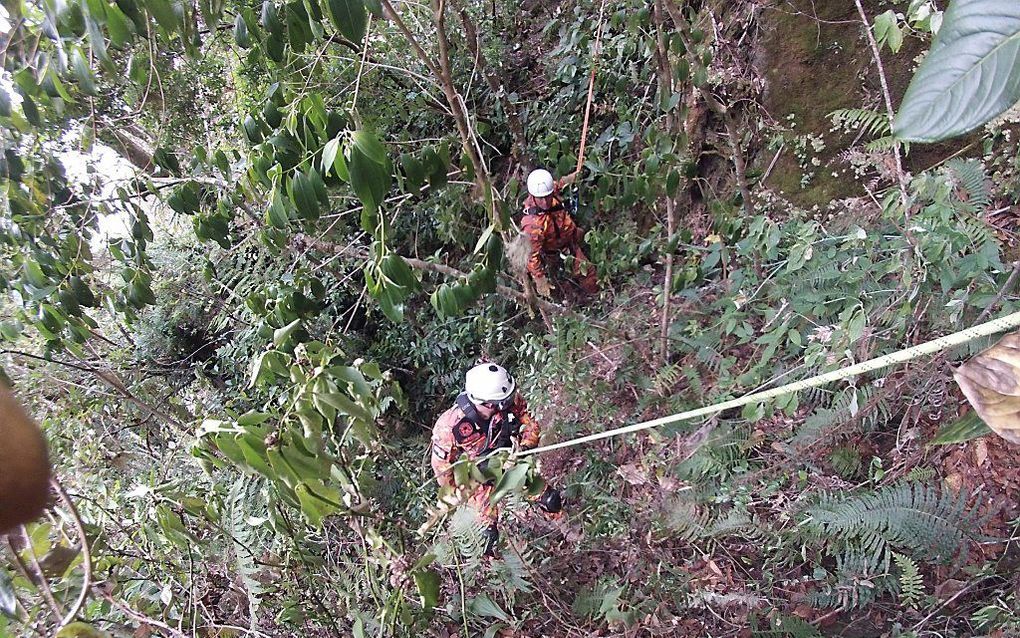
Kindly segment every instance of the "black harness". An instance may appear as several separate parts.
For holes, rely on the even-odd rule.
[[[495,430],[491,427],[492,423],[492,417],[487,422],[481,418],[477,410],[465,393],[460,393],[456,399],[456,405],[463,412],[465,416],[461,423],[469,423],[472,427],[472,431],[464,434],[459,427],[454,427],[454,436],[459,445],[475,434],[485,435],[485,444],[480,453],[485,454],[501,448],[512,448],[512,438],[519,436],[520,424],[513,412],[507,409],[501,410],[495,414],[503,415],[499,423],[499,428]]]

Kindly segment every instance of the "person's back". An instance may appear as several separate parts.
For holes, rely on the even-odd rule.
[[[595,268],[584,253],[580,245],[583,238],[583,234],[564,204],[560,190],[576,178],[576,172],[555,182],[550,173],[540,168],[529,174],[527,182],[529,194],[524,203],[524,216],[522,220],[522,232],[527,236],[530,243],[527,271],[540,295],[551,297],[552,286],[549,282],[546,259],[558,260],[559,253],[564,252],[573,257],[573,275],[583,290],[591,295],[599,292]]]

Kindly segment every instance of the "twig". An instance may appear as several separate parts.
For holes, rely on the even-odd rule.
[[[970,583],[962,589],[940,605],[925,617],[913,626],[911,630],[915,632],[925,624],[940,611],[973,588],[978,584],[990,577],[991,576],[986,575]]]
[[[992,301],[978,317],[975,323],[982,323],[991,313],[994,309],[1011,290],[1015,285],[1017,280],[1020,275],[1020,260],[1014,262],[1012,270],[1007,280]]]
[[[47,578],[40,565],[33,546],[32,540],[25,526],[23,524],[20,528],[21,535],[31,560],[31,565],[35,571],[40,589],[51,608],[56,619],[62,619],[64,615],[55,599]]]
[[[860,0],[854,0],[863,25],[878,72],[881,86],[889,120],[891,126],[895,116],[890,93],[878,46],[873,34],[866,14]],[[907,184],[900,153],[900,144],[898,140],[894,140],[893,151],[901,200],[905,215],[909,215],[909,198],[906,187]]]
[[[78,598],[61,621],[59,627],[64,627],[74,619],[86,601],[91,584],[93,575],[90,549],[83,522],[72,500],[55,476],[50,479],[51,486],[68,510],[80,539],[83,562],[83,577],[82,588]]]
[[[115,607],[137,622],[156,627],[165,631],[173,638],[189,638],[186,634],[161,621],[145,615],[135,610],[126,604],[117,600],[108,592],[97,586],[95,589],[99,592],[102,597]]]

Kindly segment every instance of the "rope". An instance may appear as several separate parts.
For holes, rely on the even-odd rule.
[[[578,157],[577,170],[578,174],[583,166],[584,155],[589,127],[589,119],[593,97],[594,83],[602,33],[604,24],[603,19],[607,0],[602,0],[599,12],[598,23],[592,57],[592,65],[590,73],[588,93],[583,122],[579,154]]]
[[[670,424],[715,414],[738,407],[759,402],[856,376],[868,372],[913,360],[926,355],[937,353],[982,337],[988,336],[1014,328],[1020,327],[1020,311],[922,344],[847,367],[769,390],[750,394],[743,397],[664,417],[519,452],[515,456],[521,457],[579,445]]]

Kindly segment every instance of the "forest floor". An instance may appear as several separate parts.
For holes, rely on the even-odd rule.
[[[753,533],[699,545],[663,533],[662,520],[677,495],[695,488],[661,471],[690,457],[712,432],[712,420],[683,437],[653,432],[634,438],[597,442],[588,450],[572,448],[542,455],[542,473],[551,484],[568,487],[566,524],[552,526],[532,511],[513,511],[504,525],[511,552],[540,552],[538,571],[531,573],[540,594],[534,599],[547,610],[526,624],[521,635],[546,636],[661,635],[750,637],[749,616],[786,599],[783,612],[804,619],[829,635],[874,636],[888,630],[889,616],[881,606],[871,606],[866,613],[815,608],[805,603],[805,587],[788,585],[808,578],[796,568],[785,574],[763,574],[769,563]],[[854,136],[831,129],[829,114],[836,109],[865,106],[884,111],[880,87],[854,4],[843,0],[790,0],[756,8],[746,5],[758,22],[752,65],[766,81],[758,104],[770,120],[773,140],[761,139],[753,169],[768,176],[765,186],[802,208],[864,195],[859,180],[851,178],[848,157]],[[958,419],[962,400],[947,365],[940,361],[900,373],[900,382],[928,386],[928,399],[920,405],[896,404],[895,388],[889,393],[894,419],[873,431],[852,437],[865,458],[881,459],[886,481],[909,476],[928,482],[938,482],[991,514],[983,530],[989,540],[977,544],[966,565],[938,568],[924,578],[947,614],[969,597],[981,596],[981,582],[968,587],[964,574],[996,556],[1015,565],[1017,545],[997,539],[1012,539],[1020,510],[1013,496],[1020,487],[1020,449],[994,436],[942,448],[926,445],[941,427]],[[779,416],[758,423],[746,444],[762,469],[740,482],[752,492],[752,508],[758,516],[781,518],[803,494],[854,487],[826,470],[832,447],[824,442],[793,454],[783,442],[803,419],[804,411],[792,417]],[[669,617],[672,600],[630,601],[629,608],[643,610],[636,631],[619,618],[600,610],[609,620],[609,632],[577,624],[576,596],[583,591],[599,591],[609,574],[620,587],[647,591],[649,582],[662,582],[661,593],[682,589],[701,598],[704,614]],[[656,404],[641,404],[632,389],[604,399],[617,407],[615,416],[562,398],[552,382],[540,409],[541,421],[552,426],[545,439],[556,439],[557,423],[583,423],[593,431],[659,416]],[[654,344],[659,309],[652,288],[634,286],[618,292],[602,318],[627,329],[637,343]],[[622,366],[623,338],[590,344],[583,357],[592,363],[592,392],[603,392]],[[613,525],[604,523],[610,501],[584,483],[595,457],[612,467],[616,493],[629,510]],[[910,39],[907,52],[891,57],[885,68],[894,103],[902,96],[923,45]],[[951,155],[956,146],[935,145],[912,151],[906,158],[906,169],[921,171]],[[819,162],[813,179],[805,186],[800,180],[808,166],[794,151],[798,144]],[[542,40],[533,34],[520,54],[533,63]],[[545,87],[529,84],[517,88],[525,96],[539,96]],[[675,394],[690,390],[681,382],[662,393]],[[776,583],[765,599],[761,592],[763,579]],[[756,492],[766,483],[780,481],[779,490]],[[799,475],[792,468],[805,465],[817,470]],[[454,637],[462,628],[451,623],[445,634]],[[975,140],[964,141],[964,154],[973,150]],[[872,14],[880,2],[864,2]],[[812,135],[821,141],[812,152]],[[657,267],[651,279],[662,279]],[[642,356],[654,359],[650,347]],[[930,619],[918,616],[918,627]],[[693,360],[676,364],[697,366]],[[597,314],[594,306],[582,312]]]

